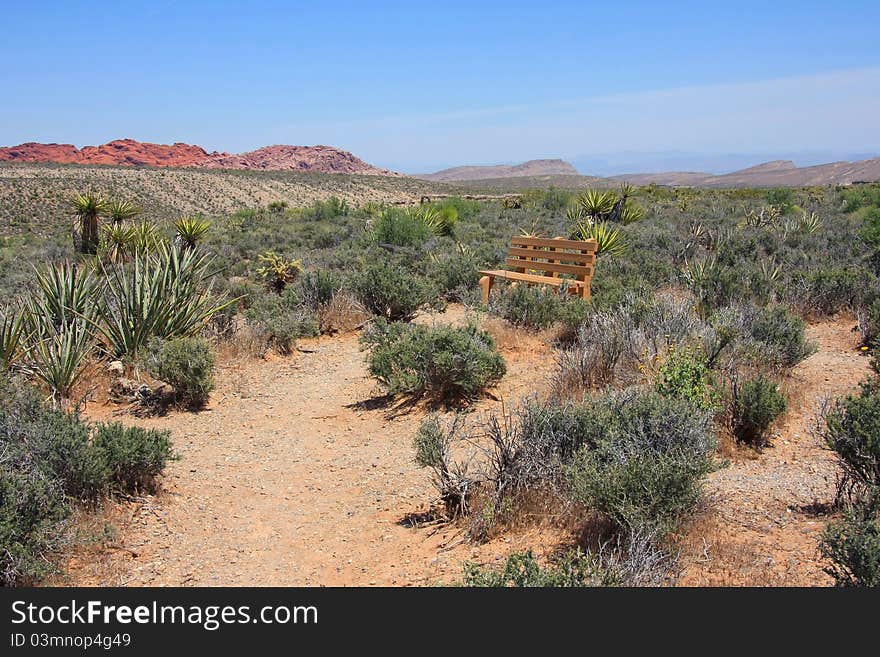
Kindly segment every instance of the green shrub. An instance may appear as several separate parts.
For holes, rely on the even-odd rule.
[[[491,300],[490,311],[519,326],[541,329],[547,328],[553,324],[560,318],[562,302],[559,294],[554,290],[550,290],[543,286],[528,287],[524,285],[507,287],[501,294],[494,295]]]
[[[786,398],[779,392],[777,383],[760,377],[740,383],[735,381],[732,386],[730,408],[730,420],[733,433],[738,441],[759,447],[767,443],[767,430],[774,421],[786,411]]]
[[[472,325],[462,328],[447,326],[430,327],[377,321],[361,336],[362,344],[370,349],[368,360],[369,372],[387,388],[389,393],[416,396],[428,395],[437,399],[451,401],[476,397],[481,391],[499,381],[506,372],[506,366],[491,336]]]
[[[710,371],[706,363],[705,356],[692,349],[688,348],[677,350],[673,348],[659,368],[655,385],[658,392],[663,395],[672,396],[684,399],[706,410],[717,410],[719,406],[720,396],[713,384]]]
[[[446,257],[440,257],[432,261],[429,271],[430,278],[436,282],[440,291],[444,293],[448,300],[461,300],[463,294],[474,288],[478,285],[480,276],[478,272],[480,268],[478,261],[474,256],[468,253],[459,252]]]
[[[292,350],[296,340],[303,337],[313,337],[320,334],[320,322],[316,312],[301,301],[299,289],[289,288],[280,294],[264,294],[255,298],[245,315],[248,323],[265,331],[268,341],[282,354],[289,354]]]
[[[435,290],[426,280],[399,266],[380,261],[369,265],[355,276],[352,282],[352,288],[358,298],[370,312],[391,321],[410,320],[416,311],[435,297]]]
[[[529,551],[511,554],[502,568],[498,569],[484,567],[477,564],[466,564],[463,585],[469,587],[575,587],[616,585],[621,583],[614,573],[604,570],[596,558],[579,551],[575,551],[559,556],[552,563],[542,567],[535,558],[533,552]]]
[[[583,445],[567,469],[571,495],[575,501],[605,514],[623,529],[661,536],[675,530],[683,518],[700,500],[702,480],[712,470],[711,453],[715,445],[709,413],[683,399],[663,396],[652,390],[628,389],[590,402],[599,420],[591,425],[600,433]]]
[[[862,383],[859,395],[850,395],[836,401],[824,415],[825,425],[822,429],[822,435],[826,444],[836,453],[843,471],[843,477],[841,481],[841,493],[854,492],[858,495],[873,495],[880,487],[880,388],[876,382]]]
[[[846,587],[880,587],[880,524],[877,517],[876,510],[872,504],[859,504],[854,508],[846,510],[842,519],[829,524],[825,531],[820,547],[823,556],[831,561],[831,565],[824,570],[835,578],[837,586]]]
[[[215,361],[213,350],[206,340],[196,337],[151,342],[149,348],[150,352],[147,359],[147,368],[151,375],[173,387],[176,401],[186,408],[197,409],[203,407],[207,402],[209,394],[214,388],[213,372]]]
[[[860,318],[860,327],[862,334],[863,345],[871,347],[879,347],[878,338],[880,338],[880,298],[877,298],[865,308]]]
[[[805,322],[782,306],[763,308],[757,313],[750,327],[751,336],[755,339],[768,346],[780,365],[789,368],[800,362],[813,352],[814,348],[805,341]]]
[[[799,303],[807,311],[822,315],[831,315],[842,311],[855,309],[860,305],[866,290],[870,287],[871,280],[870,273],[861,268],[848,267],[846,268],[827,268],[805,273],[797,274],[794,278],[794,285],[800,296]]]
[[[174,458],[169,431],[150,430],[134,426],[125,426],[120,423],[98,425],[93,440],[94,448],[101,453],[109,473],[110,480],[119,490],[131,492],[153,488],[154,478],[163,471],[166,463]]]
[[[380,243],[406,247],[421,246],[433,235],[431,229],[418,214],[406,212],[396,208],[388,208],[382,212],[372,225],[376,240]]]
[[[303,273],[297,281],[297,295],[302,304],[312,310],[317,310],[320,306],[328,304],[336,293],[342,288],[341,278],[333,272],[326,270],[318,270]]]

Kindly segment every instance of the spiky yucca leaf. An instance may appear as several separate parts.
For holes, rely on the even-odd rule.
[[[189,336],[198,332],[211,317],[234,301],[214,298],[211,292],[211,259],[196,249],[178,250],[162,242],[153,253],[136,253],[128,265],[103,267],[106,285],[102,303],[98,307],[98,321],[94,322],[114,356],[136,358],[151,337],[166,339]]]
[[[60,331],[53,335],[36,339],[28,344],[27,357],[30,371],[50,388],[52,401],[58,405],[63,405],[69,400],[74,387],[82,375],[93,345],[94,332],[91,326],[83,319],[79,319],[67,325]]]
[[[124,226],[120,222],[102,226],[102,237],[101,250],[103,257],[112,262],[117,263],[123,261],[132,250],[135,234],[135,229],[130,226]]]
[[[0,312],[0,369],[7,370],[17,361],[21,354],[21,346],[25,338],[25,324],[23,311],[19,308],[8,306]]]
[[[621,221],[624,225],[628,225],[637,221],[643,218],[645,214],[645,210],[641,207],[633,203],[628,202],[624,206],[621,212]]]
[[[586,240],[591,239],[596,240],[597,244],[597,256],[602,255],[619,255],[625,252],[628,247],[625,236],[620,228],[612,226],[606,222],[590,222],[586,221],[581,223],[577,226],[576,239]]]
[[[616,201],[613,193],[609,191],[603,192],[591,189],[579,195],[577,201],[585,214],[590,217],[597,219],[604,217],[611,213],[614,207]]]
[[[120,224],[127,220],[129,220],[141,213],[141,209],[131,202],[119,199],[112,199],[107,205],[107,213],[112,220],[114,224]]]
[[[102,283],[90,267],[65,261],[58,264],[35,269],[37,292],[26,301],[27,317],[35,334],[44,338],[61,331],[68,325],[82,318],[90,319],[94,317],[100,300]]]
[[[144,254],[153,252],[167,245],[167,240],[160,232],[154,223],[147,221],[140,221],[134,225],[130,245],[130,249],[133,253]]]
[[[194,217],[182,217],[175,221],[174,226],[176,233],[178,239],[184,248],[191,249],[195,247],[202,238],[206,235],[210,228],[210,222],[198,216]]]
[[[75,193],[70,202],[72,211],[79,219],[78,235],[74,234],[74,242],[79,241],[79,244],[75,244],[83,254],[96,254],[99,242],[98,225],[100,216],[108,210],[109,204],[106,198],[89,190],[87,193]]]

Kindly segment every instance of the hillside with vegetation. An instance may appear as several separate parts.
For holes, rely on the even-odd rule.
[[[614,585],[734,584],[873,585],[880,581],[877,341],[880,330],[880,186],[694,190],[645,187],[523,189],[504,198],[476,200],[454,195],[462,189],[403,178],[15,165],[0,168],[0,281],[6,302],[0,310],[0,440],[7,459],[0,462],[0,568],[4,583],[263,585],[319,584]],[[538,287],[498,285],[486,307],[480,302],[479,271],[502,268],[513,235],[594,239],[599,247],[590,301]]]

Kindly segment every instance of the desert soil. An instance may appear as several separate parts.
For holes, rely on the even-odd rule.
[[[542,556],[571,539],[561,531],[540,527],[509,532],[480,546],[465,541],[461,527],[434,521],[410,522],[430,510],[434,496],[428,472],[414,465],[411,438],[427,412],[422,406],[402,414],[372,402],[381,392],[367,373],[356,335],[347,335],[300,341],[300,350],[290,357],[230,362],[221,367],[209,407],[198,414],[173,412],[164,417],[140,419],[125,415],[114,418],[142,426],[169,429],[181,458],[167,468],[160,493],[110,505],[103,515],[115,528],[70,553],[62,585],[256,585],[424,585],[459,580],[465,562],[498,563],[511,551],[532,547]],[[857,352],[852,320],[810,325],[808,334],[820,350],[795,369],[786,384],[791,404],[772,447],[759,454],[734,449],[729,466],[710,476],[709,503],[684,540],[682,584],[827,584],[815,545],[827,519],[820,514],[833,497],[836,468],[832,457],[807,430],[821,397],[853,389],[867,371],[867,361]],[[499,399],[516,400],[546,388],[555,361],[547,337],[512,330],[500,322],[490,321],[508,364],[508,373],[494,395],[476,404],[475,413],[500,409]],[[92,419],[109,420],[116,409],[112,405],[92,404],[85,413]],[[424,317],[421,321],[461,321],[463,310],[454,307],[444,315]]]

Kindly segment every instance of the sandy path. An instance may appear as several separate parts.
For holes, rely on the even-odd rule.
[[[434,496],[427,472],[414,465],[411,438],[425,416],[421,408],[390,420],[388,408],[364,409],[353,404],[369,400],[380,392],[366,372],[356,335],[300,341],[309,352],[226,370],[207,410],[199,413],[172,413],[165,417],[139,420],[124,415],[124,421],[170,430],[181,460],[170,465],[163,483],[166,493],[131,508],[132,519],[111,544],[109,556],[94,562],[94,554],[74,554],[69,566],[74,584],[106,585],[411,585],[460,578],[464,560],[490,561],[511,549],[509,537],[478,547],[462,542],[459,530],[449,526],[408,527],[400,522],[406,514],[426,511]],[[538,337],[521,334],[510,347],[501,342],[509,372],[495,393],[513,399],[530,393],[553,366],[552,349]],[[90,416],[103,419],[112,408],[91,409]],[[488,398],[478,405],[485,410],[499,405]],[[451,321],[460,320],[460,309],[451,310]]]
[[[427,511],[434,494],[427,473],[413,465],[410,439],[425,415],[422,409],[391,418],[388,409],[358,406],[381,392],[366,373],[356,335],[301,341],[308,353],[224,368],[209,408],[198,414],[180,413],[144,420],[123,416],[124,421],[170,430],[182,460],[169,465],[160,496],[117,508],[117,537],[74,552],[68,565],[70,583],[88,585],[415,585],[459,579],[464,561],[496,563],[511,551],[534,547],[539,554],[551,552],[565,537],[562,531],[539,529],[511,532],[480,547],[463,542],[460,530],[450,525],[406,526],[405,515]],[[852,321],[834,321],[809,326],[808,336],[820,350],[798,366],[784,383],[790,405],[771,447],[759,454],[739,449],[729,466],[709,476],[710,509],[694,523],[684,540],[682,585],[828,584],[816,546],[827,519],[821,508],[833,499],[836,468],[833,457],[808,431],[821,398],[851,391],[868,372],[868,360],[858,353]],[[515,400],[542,388],[553,367],[553,350],[542,338],[490,321],[508,364],[508,373],[495,394]],[[422,321],[461,321],[461,309],[453,308],[443,316]],[[90,408],[91,418],[106,419],[113,407]],[[478,404],[478,411],[498,409],[499,403],[486,398]]]
[[[811,431],[822,399],[838,397],[854,389],[869,373],[868,359],[858,351],[859,335],[853,331],[854,321],[836,320],[807,326],[807,338],[818,346],[818,351],[797,366],[783,384],[789,406],[771,446],[757,456],[745,449],[734,457],[730,466],[711,474],[707,491],[714,500],[709,515],[693,528],[683,583],[701,585],[826,585],[833,581],[822,570],[823,565],[817,546],[828,520],[828,506],[834,499],[837,468],[834,457]]]

